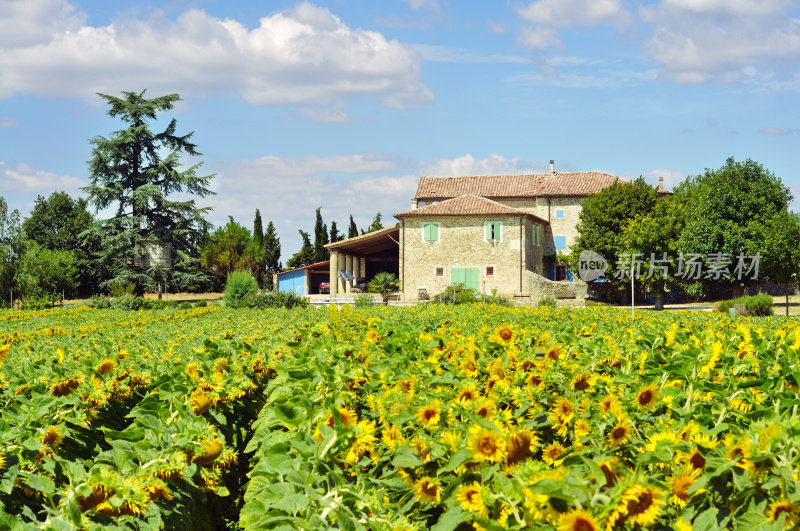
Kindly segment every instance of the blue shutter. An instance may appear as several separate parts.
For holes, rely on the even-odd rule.
[[[554,242],[556,251],[557,250],[565,250],[566,248],[566,237],[564,236],[554,236]]]

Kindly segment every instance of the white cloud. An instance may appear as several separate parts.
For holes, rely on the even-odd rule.
[[[387,107],[403,107],[431,102],[432,95],[419,79],[421,60],[411,47],[386,38],[378,32],[350,28],[328,10],[308,3],[301,3],[291,9],[262,18],[258,27],[250,30],[236,20],[215,18],[199,10],[185,11],[173,22],[157,11],[144,19],[120,19],[104,27],[82,26],[76,29],[50,28],[50,38],[34,46],[20,40],[0,48],[0,97],[9,97],[18,92],[51,97],[94,98],[94,92],[117,92],[144,85],[155,92],[171,91],[202,96],[218,92],[237,93],[251,103],[314,106],[326,105],[344,98],[375,96]],[[32,25],[39,21],[29,12],[13,12],[4,24]]]
[[[770,136],[778,136],[795,135],[800,134],[800,129],[783,129],[775,127],[769,126],[763,126],[759,128],[759,132],[765,135]]]
[[[651,24],[653,28],[652,36],[643,46],[644,53],[663,67],[662,78],[669,81],[688,84],[713,82],[726,83],[747,83],[752,85],[769,86],[785,78],[787,72],[791,72],[800,58],[800,19],[791,17],[793,2],[770,0],[763,2],[712,0],[664,0],[639,9],[639,13],[643,21]]]
[[[438,0],[402,0],[407,3],[408,3],[413,11],[417,12],[424,8],[429,9],[434,11],[438,11],[441,9]]]
[[[521,18],[533,24],[559,26],[557,27],[590,26],[610,22],[617,24],[628,22],[629,16],[623,7],[621,0],[539,0],[526,6],[518,8],[517,11]]]
[[[27,193],[48,194],[59,189],[71,193],[77,193],[79,188],[88,184],[83,180],[70,176],[60,175],[33,168],[23,163],[18,163],[15,168],[10,166],[0,160],[0,193],[14,194]]]
[[[343,102],[337,102],[332,105],[324,108],[314,109],[310,108],[302,109],[299,113],[306,118],[322,123],[348,123],[353,121],[347,112],[346,107]]]
[[[8,117],[0,117],[0,127],[18,127],[19,125],[18,121],[12,118]]]
[[[49,43],[54,34],[79,31],[85,19],[85,15],[78,13],[75,7],[66,0],[3,0],[0,10],[0,48],[30,46]]]
[[[521,74],[507,77],[506,81],[513,85],[554,86],[568,88],[587,88],[610,89],[628,86],[634,86],[654,79],[658,76],[655,70],[640,71],[622,70],[602,70],[592,74],[573,74],[558,72],[551,68],[544,68],[544,73]]]
[[[460,63],[530,63],[529,58],[518,55],[513,55],[478,53],[472,52],[457,48],[439,45],[416,44],[412,45],[425,61]]]
[[[688,174],[676,170],[665,168],[658,168],[646,172],[641,175],[645,178],[645,181],[654,186],[658,186],[658,177],[664,177],[664,187],[667,189],[671,189],[681,183],[686,178]],[[635,178],[639,175],[627,177],[625,178]]]
[[[516,158],[508,159],[501,155],[493,154],[483,159],[475,159],[470,153],[453,159],[441,159],[433,163],[423,163],[419,165],[419,174],[429,176],[492,175],[535,173],[549,171],[549,162],[531,161]],[[561,171],[569,170],[568,164]]]
[[[533,50],[545,49],[550,47],[561,48],[563,45],[556,30],[552,28],[532,28],[527,26],[522,28],[521,32],[517,38],[517,44],[523,47]]]
[[[489,19],[487,21],[487,25],[490,31],[498,35],[501,35],[506,33],[508,29],[507,24],[503,22],[500,22]]]

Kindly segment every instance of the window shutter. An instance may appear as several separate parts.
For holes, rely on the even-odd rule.
[[[438,241],[438,225],[435,223],[424,223],[424,241]]]

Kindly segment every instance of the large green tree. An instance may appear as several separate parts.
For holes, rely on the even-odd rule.
[[[330,243],[335,243],[345,238],[339,233],[336,221],[332,219],[330,227],[330,237],[329,239]]]
[[[253,273],[264,260],[264,248],[258,245],[248,229],[229,217],[229,222],[225,225],[216,229],[210,236],[203,246],[201,256],[202,265],[209,270],[216,280],[215,284],[217,288],[221,286],[228,274],[241,270]]]
[[[789,274],[796,271],[796,264],[785,263],[785,250],[792,242],[774,249],[763,242],[770,234],[770,227],[778,227],[787,220],[788,206],[792,198],[789,188],[775,175],[759,163],[749,159],[737,163],[732,156],[718,170],[706,169],[704,174],[689,178],[675,189],[675,194],[686,206],[686,225],[681,234],[679,249],[686,255],[700,255],[703,265],[703,271],[709,271],[709,257],[729,257],[731,262],[727,273],[709,278],[705,272],[692,286],[690,291],[700,294],[713,284],[727,284],[741,287],[765,280],[786,281],[781,272],[784,267],[790,268]],[[756,279],[752,273],[741,277],[734,273],[738,256],[761,251],[763,256],[762,261],[768,267]],[[781,235],[789,235],[793,229],[789,229]]]
[[[18,210],[9,211],[8,206],[4,198],[0,196],[0,307],[10,304],[15,286],[15,274],[22,249],[22,231],[20,223],[20,214]]]
[[[302,240],[302,244],[301,249],[290,258],[287,262],[287,267],[291,268],[291,269],[303,267],[314,263],[314,247],[311,243],[309,233],[300,229],[297,231],[300,233]]]
[[[580,234],[572,248],[572,261],[577,262],[577,258],[582,251],[591,250],[603,256],[609,264],[609,273],[614,272],[617,267],[617,259],[625,253],[629,252],[621,236],[625,227],[636,217],[650,214],[657,203],[658,194],[655,188],[647,184],[641,176],[633,182],[618,182],[585,199],[582,203],[576,230]],[[611,274],[606,274],[606,279],[614,280]]]
[[[106,282],[134,282],[138,291],[160,287],[161,267],[151,262],[149,268],[145,260],[155,241],[171,248],[172,262],[169,275],[174,284],[187,285],[198,280],[199,246],[210,226],[203,216],[211,209],[198,207],[193,197],[204,197],[213,193],[209,186],[214,175],[198,175],[199,163],[184,168],[180,165],[188,158],[200,155],[191,139],[192,133],[176,135],[176,119],[172,119],[162,132],[153,132],[150,125],[161,112],[171,110],[180,97],[177,93],[146,100],[144,92],[126,92],[120,97],[98,94],[110,107],[107,114],[124,122],[125,128],[112,133],[109,138],[98,136],[90,141],[94,147],[89,165],[91,184],[83,189],[89,196],[89,202],[99,211],[110,211],[112,216],[93,224],[92,232],[102,238],[102,246],[95,258],[109,270],[110,277]]]
[[[356,224],[353,218],[352,214],[351,213],[349,220],[348,232],[347,239],[355,237],[359,235],[359,232]]]
[[[35,242],[43,248],[55,251],[74,251],[76,266],[79,272],[78,291],[82,294],[89,294],[97,290],[102,272],[94,267],[92,255],[100,249],[99,236],[85,233],[93,224],[94,218],[88,209],[88,201],[83,198],[74,199],[64,191],[57,191],[46,197],[38,196],[31,212],[22,225],[24,236],[27,240]]]
[[[280,240],[276,230],[272,221],[269,221],[264,235],[265,264],[267,273],[266,284],[267,289],[273,289],[273,274],[279,272],[282,267],[280,260],[281,250]]]
[[[265,277],[267,276],[266,271],[266,252],[264,244],[264,234],[262,220],[260,212],[257,208],[256,210],[254,220],[254,225],[252,237],[258,258],[254,271],[254,275],[258,285],[263,288],[266,282]]]
[[[15,282],[18,287],[20,297],[24,299],[41,299],[53,303],[62,299],[62,295],[67,296],[73,295],[78,285],[78,268],[75,253],[69,250],[53,250],[45,248],[33,241],[27,241],[25,252],[20,257],[19,264],[15,273]]]
[[[315,234],[313,262],[311,263],[321,262],[329,259],[330,255],[329,251],[325,247],[329,242],[329,237],[326,224],[323,221],[321,213],[321,207],[316,209],[316,217],[314,233]]]

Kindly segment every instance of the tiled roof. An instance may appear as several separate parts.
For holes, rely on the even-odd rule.
[[[586,196],[596,193],[617,181],[624,182],[628,181],[604,172],[573,172],[515,175],[444,177],[421,177],[415,196],[417,200],[443,199],[464,195],[473,195],[492,198],[519,198],[563,196]]]
[[[382,237],[387,235],[391,235],[394,231],[399,231],[399,223],[374,231],[365,234],[323,245],[329,249],[333,249],[355,243],[359,243]]]
[[[395,214],[395,218],[433,216],[524,216],[534,218],[540,221],[545,221],[526,212],[483,197],[468,194],[429,205]]]

